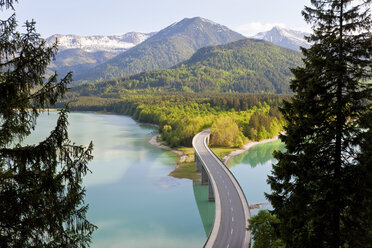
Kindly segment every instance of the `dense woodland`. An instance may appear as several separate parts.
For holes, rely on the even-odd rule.
[[[211,128],[212,137],[211,144],[215,146],[219,146],[240,147],[249,140],[259,140],[272,137],[278,134],[282,128],[283,122],[280,112],[278,111],[278,107],[281,103],[283,98],[289,98],[289,95],[264,95],[242,94],[236,93],[232,94],[188,93],[174,93],[144,94],[132,93],[121,99],[115,99],[91,97],[80,97],[74,98],[72,93],[68,99],[72,110],[106,111],[129,115],[140,122],[157,124],[162,137],[169,145],[174,147],[181,146],[191,146],[192,139],[195,134],[205,128]]]

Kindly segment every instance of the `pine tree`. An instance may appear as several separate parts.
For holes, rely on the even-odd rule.
[[[46,67],[54,56],[57,50],[56,44],[52,47],[46,47],[45,42],[35,30],[35,22],[25,22],[25,33],[17,31],[17,22],[14,14],[7,19],[0,22],[0,247],[85,247],[89,246],[91,235],[95,228],[86,218],[87,207],[84,203],[85,190],[81,185],[83,176],[88,172],[87,162],[92,159],[92,144],[87,148],[73,144],[69,140],[67,130],[68,123],[66,110],[61,111],[55,128],[46,139],[36,145],[21,145],[22,140],[30,134],[35,127],[37,118],[41,110],[56,103],[58,99],[64,95],[71,80],[71,73],[58,82],[56,73],[49,78],[45,78]],[[0,0],[0,10],[8,9],[14,11],[13,4],[17,0]]]
[[[314,33],[307,39],[313,43],[312,48],[302,50],[304,56],[303,65],[292,70],[294,77],[290,86],[295,94],[291,101],[285,102],[282,111],[286,121],[285,134],[280,137],[285,144],[287,151],[274,153],[279,162],[273,166],[273,174],[268,180],[273,192],[267,195],[274,208],[273,212],[280,220],[280,233],[287,247],[372,247],[371,187],[371,64],[372,39],[371,34],[371,0],[311,0],[312,7],[306,7],[302,13],[306,21],[312,24]]]

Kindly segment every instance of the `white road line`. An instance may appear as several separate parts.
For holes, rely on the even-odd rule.
[[[230,204],[231,203],[231,199],[229,199]]]
[[[227,248],[229,248],[229,244],[228,243]]]
[[[232,222],[234,222],[234,217],[232,217]]]
[[[231,206],[231,212],[233,212],[233,208]]]
[[[233,229],[231,229],[231,235],[233,233]]]

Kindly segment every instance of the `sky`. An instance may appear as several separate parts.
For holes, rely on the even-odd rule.
[[[303,19],[301,12],[305,5],[310,5],[310,0],[104,0],[20,0],[15,6],[17,18],[22,24],[25,20],[35,19],[37,31],[45,38],[55,34],[100,35],[111,35],[122,34],[133,31],[140,32],[151,32],[158,31],[185,18],[200,16],[226,26],[246,36],[251,36],[259,32],[268,30],[277,25],[283,27],[304,31],[310,31],[309,25]],[[0,16],[2,20],[8,12],[3,12]]]

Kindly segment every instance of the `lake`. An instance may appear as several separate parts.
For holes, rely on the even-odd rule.
[[[118,115],[74,112],[69,114],[69,133],[71,140],[79,144],[88,145],[91,140],[94,144],[94,160],[88,164],[92,172],[83,179],[86,190],[85,202],[89,204],[88,219],[100,228],[93,235],[93,241],[91,247],[103,247],[107,248],[124,247],[142,248],[147,247],[202,247],[206,240],[214,218],[214,203],[207,201],[208,187],[187,179],[177,179],[167,175],[175,169],[177,158],[174,154],[157,148],[148,144],[148,140],[157,133],[156,128],[139,124],[129,117]],[[266,176],[270,171],[271,165],[274,161],[271,154],[274,149],[280,148],[281,142],[273,142],[256,146],[247,152],[233,158],[230,162],[229,166],[241,185],[250,204],[266,201],[262,193],[270,188],[266,183]],[[37,127],[32,136],[25,140],[26,143],[36,143],[48,135],[55,125],[58,113],[52,111],[48,114],[44,113],[39,117]]]
[[[254,146],[247,151],[232,158],[229,162],[228,166],[230,170],[235,176],[242,188],[249,204],[264,203],[263,209],[271,209],[270,205],[265,197],[264,192],[271,193],[270,187],[267,183],[267,175],[271,174],[272,167],[277,161],[272,155],[275,150],[284,150],[284,144],[279,140]],[[259,210],[251,210],[251,214],[256,214]]]

